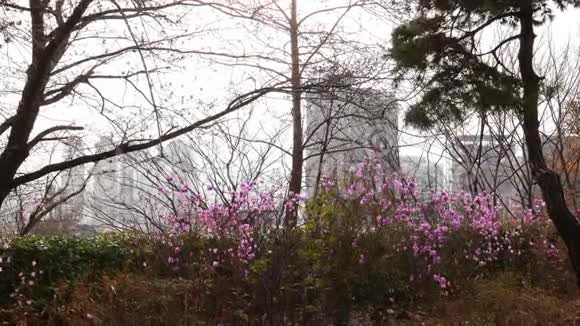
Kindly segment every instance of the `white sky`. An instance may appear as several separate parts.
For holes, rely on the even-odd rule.
[[[149,63],[149,69],[174,64],[173,70],[153,78],[156,102],[183,114],[183,118],[163,111],[163,116],[181,125],[204,116],[209,111],[223,108],[235,93],[241,93],[261,84],[268,78],[268,74],[255,69],[241,66],[226,66],[218,63],[212,58],[190,55],[182,59],[172,58],[167,63],[157,59]],[[43,109],[34,133],[56,124],[73,124],[85,127],[83,134],[87,148],[91,148],[99,135],[111,133],[113,123],[132,124],[151,136],[157,134],[152,107],[144,102],[141,96],[127,88],[125,84],[102,80],[94,83],[101,91],[125,106],[141,106],[115,112],[112,123],[93,110],[89,110],[78,97]],[[198,35],[185,39],[182,48],[208,51],[236,53],[257,53],[289,61],[280,50],[265,50],[266,45],[288,49],[288,36],[283,34],[224,16],[215,14],[212,10],[196,8],[185,16],[187,31],[200,31]],[[391,27],[388,21],[379,19],[359,10],[355,10],[345,18],[341,25],[347,39],[362,42],[378,53],[388,46]],[[290,102],[279,95],[272,95],[254,105],[255,129],[267,136],[271,134],[283,124],[278,119],[289,119]],[[576,9],[557,14],[554,21],[540,32],[540,40],[545,38],[546,32],[550,32],[557,49],[570,41],[577,47],[580,39],[580,10]],[[28,58],[26,46],[13,45],[1,47],[0,69],[5,77],[12,75],[13,79],[3,77],[5,81],[0,86],[19,88]],[[103,44],[90,39],[73,49],[71,53],[81,55],[100,51],[104,48],[115,45],[115,39]],[[141,68],[139,58],[135,55],[115,62],[107,68],[106,72],[120,72],[132,67]],[[342,0],[305,0],[300,3],[302,16],[314,9],[346,2]],[[309,26],[316,30],[328,30],[340,12],[317,16]],[[123,24],[109,25],[96,27],[94,31],[100,36],[126,33],[126,28]],[[17,96],[0,92],[3,107],[14,106],[17,102]],[[425,149],[422,145],[401,148],[401,155],[418,155]],[[405,136],[401,140],[401,145],[414,144],[425,139]],[[45,163],[46,159],[30,161],[28,168]],[[138,111],[150,117],[144,122],[136,119]],[[261,62],[269,67],[284,69],[283,65]],[[290,133],[286,133],[284,145],[289,148]],[[152,39],[161,31],[152,30],[149,35]],[[161,127],[165,132],[169,127],[169,123]],[[184,32],[167,30],[168,34]],[[145,80],[140,79],[139,83],[144,86]],[[220,62],[232,62],[220,58]]]

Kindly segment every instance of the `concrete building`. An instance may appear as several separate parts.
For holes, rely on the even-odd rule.
[[[339,96],[328,96],[319,94],[307,99],[306,107],[305,166],[304,178],[306,191],[310,195],[314,194],[321,179],[326,178],[332,178],[341,179],[350,168],[363,160],[377,158],[381,159],[386,170],[393,172],[399,170],[398,131],[398,110],[392,99],[375,90],[370,89],[342,91]]]
[[[428,162],[426,158],[424,157],[410,155],[406,155],[400,157],[400,171],[401,175],[414,180],[417,183],[419,191],[423,193],[427,193],[432,190],[435,191],[444,189],[446,185],[444,160],[437,162]]]
[[[84,190],[87,180],[87,176],[86,165],[81,165],[66,171],[61,177],[60,183],[65,189],[63,196],[66,196],[78,193],[59,208],[61,209],[61,214],[68,215],[79,220],[82,219],[85,199],[85,194]],[[84,143],[80,137],[71,137],[67,141],[65,155],[65,159],[71,159],[82,156],[84,153]]]
[[[195,179],[195,169],[198,168],[189,156],[190,152],[182,141],[176,140],[163,145],[163,156],[158,152],[158,148],[118,156],[98,163],[94,172],[94,178],[89,191],[90,202],[87,208],[91,223],[103,225],[105,229],[120,227],[147,230],[151,228],[153,224],[159,224],[161,215],[172,207],[173,196],[164,194],[163,189],[170,190],[174,186],[179,186],[182,182],[187,183],[191,178]],[[97,145],[97,151],[110,150],[115,145],[103,137]]]
[[[132,197],[133,193],[133,187],[126,183],[131,183],[130,177],[132,173],[124,162],[125,156],[121,155],[101,161],[97,163],[94,172],[94,177],[95,181],[93,185],[93,191],[100,191],[119,200],[123,200]],[[98,152],[110,150],[116,146],[103,136],[96,145],[96,151]]]
[[[63,171],[59,174],[48,194],[47,194],[53,203],[64,201],[50,211],[46,217],[36,224],[32,232],[39,234],[71,234],[76,232],[83,220],[85,203],[85,192],[87,180],[87,173],[85,165],[81,165],[71,169]],[[69,160],[83,155],[84,151],[84,144],[81,138],[76,136],[72,136],[62,142],[65,146],[63,160]]]
[[[520,202],[525,195],[521,192],[527,187],[526,183],[525,168],[519,168],[526,165],[518,149],[501,147],[491,136],[464,135],[458,137],[459,143],[455,145],[457,150],[452,154],[451,167],[451,191],[456,192],[486,192],[494,194],[504,205],[513,205]]]
[[[93,179],[87,192],[88,201],[87,199],[85,224],[92,225],[97,225],[105,229],[112,227],[114,228],[116,223],[125,224],[126,208],[138,202],[138,191],[136,185],[138,178],[138,174],[128,160],[129,156],[125,155],[121,155],[98,162],[94,168],[93,173]],[[96,152],[106,151],[114,148],[115,144],[105,137],[103,137],[95,144]],[[104,220],[107,221],[108,226],[102,226]]]

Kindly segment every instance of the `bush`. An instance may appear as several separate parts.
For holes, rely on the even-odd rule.
[[[25,320],[32,324],[178,325],[213,324],[242,325],[252,322],[274,325],[295,324],[313,325],[328,324],[347,324],[356,317],[364,316],[363,324],[380,323],[414,310],[421,306],[463,298],[470,298],[471,309],[486,306],[485,310],[493,312],[503,307],[502,301],[517,297],[517,291],[498,293],[488,289],[494,284],[480,280],[516,270],[519,279],[527,285],[522,289],[539,289],[552,283],[536,283],[533,279],[543,273],[543,277],[561,280],[566,275],[553,272],[553,260],[542,262],[543,252],[529,251],[522,255],[521,261],[511,263],[499,260],[481,270],[457,265],[454,252],[465,250],[468,242],[479,240],[474,234],[467,232],[448,242],[441,252],[440,270],[445,270],[453,283],[451,291],[443,293],[437,282],[429,278],[420,278],[421,267],[425,263],[406,245],[411,231],[396,223],[360,233],[364,225],[354,210],[318,202],[321,206],[309,209],[329,212],[310,221],[302,228],[289,232],[273,232],[262,238],[255,257],[246,267],[238,265],[236,260],[220,259],[218,254],[236,245],[216,239],[201,239],[193,235],[149,240],[112,235],[96,239],[68,239],[20,240],[10,252],[23,252],[18,263],[22,270],[28,267],[28,273],[50,264],[52,278],[42,278],[19,301],[30,299],[34,303],[9,306],[3,318],[14,323]],[[535,301],[530,301],[530,308],[548,310]],[[475,311],[473,315],[461,315],[471,321],[481,317]],[[529,272],[543,264],[548,264],[543,271]],[[453,310],[452,304],[439,310]],[[62,247],[75,246],[72,250],[58,249]],[[15,286],[23,291],[22,282]],[[40,250],[38,244],[50,249]],[[178,261],[167,261],[168,256]],[[43,252],[52,252],[41,258]]]
[[[123,233],[112,233],[97,236],[93,238],[84,238],[73,236],[28,236],[17,238],[8,246],[0,251],[0,305],[15,302],[21,305],[44,305],[52,298],[54,285],[61,280],[97,280],[105,273],[137,269],[143,262],[142,254],[137,243],[139,238]]]
[[[92,239],[28,237],[16,240],[2,255],[11,258],[9,271],[1,276],[6,280],[4,293],[12,293],[12,312],[26,319],[38,312],[47,320],[81,320],[88,315],[105,323],[139,321],[143,324],[182,323],[268,324],[347,325],[356,317],[362,316],[363,324],[382,324],[387,320],[404,316],[422,306],[490,293],[481,283],[497,275],[513,273],[526,282],[524,289],[565,289],[570,272],[565,253],[541,204],[510,217],[494,206],[488,195],[433,193],[430,198],[419,200],[414,182],[378,173],[372,162],[364,162],[344,186],[325,182],[319,195],[306,204],[303,225],[293,229],[278,228],[271,222],[273,209],[279,206],[271,194],[257,192],[250,183],[232,195],[232,204],[204,203],[186,187],[181,187],[178,213],[166,216],[169,234],[146,237],[112,234]],[[301,199],[293,194],[290,200],[283,202],[282,208],[295,208]],[[545,309],[533,300],[528,303],[536,309]],[[509,300],[510,293],[504,292],[499,300]],[[486,306],[483,297],[472,305]],[[501,309],[500,304],[487,310]]]

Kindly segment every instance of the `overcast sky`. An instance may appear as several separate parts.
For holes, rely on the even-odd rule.
[[[227,60],[191,55],[180,59],[173,57],[166,62],[155,60],[148,67],[171,67],[170,71],[154,76],[155,101],[167,108],[165,118],[180,126],[200,118],[209,112],[221,109],[232,99],[234,94],[244,92],[261,85],[269,78],[268,74],[243,66],[229,66],[220,63],[233,63]],[[95,82],[96,86],[110,98],[128,108],[111,116],[113,122],[92,109],[87,109],[86,103],[77,97],[43,109],[35,133],[55,124],[76,124],[87,128],[82,134],[89,151],[99,136],[114,132],[115,123],[134,123],[133,127],[153,136],[157,133],[152,107],[140,95],[125,84],[104,80]],[[228,18],[207,8],[203,9],[197,8],[185,14],[186,23],[177,30],[164,31],[170,35],[183,33],[186,28],[188,32],[197,32],[194,36],[183,38],[183,48],[210,51],[241,53],[261,53],[275,57],[281,54],[272,49],[264,50],[266,44],[275,48],[287,48],[288,36],[275,31],[257,27],[244,21]],[[364,11],[354,10],[339,24],[346,38],[364,43],[379,53],[388,47],[392,25],[386,20],[375,17]],[[251,108],[256,112],[253,124],[258,132],[263,132],[266,138],[284,124],[279,119],[289,119],[290,102],[280,95],[272,95],[257,103]],[[569,41],[577,52],[580,36],[580,11],[576,9],[557,14],[555,20],[539,32],[539,41],[547,40],[549,32],[556,48],[563,48]],[[4,82],[14,89],[18,89],[28,61],[27,47],[15,45],[1,47],[0,51],[4,52],[0,64],[4,75],[14,78],[4,78]],[[311,23],[311,28],[318,30],[329,30],[342,12],[338,11],[316,17]],[[72,52],[72,56],[101,51],[105,48],[115,46],[115,40],[106,43],[84,42]],[[300,2],[302,16],[317,8],[346,2],[341,0],[325,1],[309,1]],[[140,61],[135,57],[118,61],[107,68],[109,72],[125,71],[129,67],[139,68]],[[94,33],[102,36],[122,33],[126,35],[126,26],[109,24],[95,28]],[[419,155],[425,147],[420,145],[401,148],[401,155]],[[2,96],[2,107],[10,107],[17,103],[18,97],[4,92]],[[425,139],[404,136],[401,145],[420,143]],[[148,36],[153,39],[162,32],[151,27]],[[137,117],[137,113],[148,116],[147,121],[142,121]],[[289,146],[290,133],[286,133],[284,145]],[[169,128],[170,123],[162,124],[162,132]],[[44,161],[31,162],[35,165]],[[180,113],[170,115],[170,111]],[[141,79],[141,86],[146,81]],[[405,128],[410,133],[416,132]]]

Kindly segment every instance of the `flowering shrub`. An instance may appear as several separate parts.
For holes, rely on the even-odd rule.
[[[131,269],[97,267],[102,271],[132,271],[134,276],[123,274],[96,281],[74,275],[83,273],[95,253],[75,248],[65,267],[72,279],[87,280],[77,288],[69,284],[65,292],[72,288],[75,302],[86,299],[88,303],[74,304],[71,313],[94,314],[98,311],[108,311],[117,316],[124,314],[116,309],[117,305],[132,307],[134,302],[143,302],[143,311],[154,310],[156,302],[174,302],[171,311],[183,311],[180,321],[203,320],[208,324],[233,324],[237,321],[269,320],[271,325],[296,324],[347,324],[355,312],[363,312],[379,323],[419,303],[452,298],[473,287],[481,280],[505,273],[515,272],[531,284],[555,288],[563,283],[568,268],[562,247],[540,200],[531,208],[507,213],[494,206],[489,194],[433,192],[427,196],[419,194],[415,183],[400,176],[385,173],[379,161],[367,161],[358,165],[347,179],[323,179],[319,196],[305,202],[303,196],[292,194],[285,196],[259,190],[255,183],[244,183],[224,201],[207,201],[207,195],[195,193],[185,185],[175,186],[176,210],[163,216],[167,233],[147,238],[148,242],[133,253],[134,245],[122,246],[112,265],[124,265],[123,260],[131,261]],[[14,254],[4,251],[3,259],[19,257],[24,260],[11,275],[9,293],[19,293],[12,298],[24,305],[37,294],[32,288],[38,283],[46,284],[47,275],[54,275],[62,263],[35,255]],[[280,215],[288,209],[300,209],[302,224],[293,230],[278,228]],[[147,302],[141,301],[144,293],[159,291],[160,287],[170,289],[177,297],[148,298]],[[93,310],[89,303],[113,297],[109,306]],[[144,314],[133,310],[125,316],[127,321]],[[151,278],[151,289],[141,289],[148,284]],[[109,255],[109,245],[101,249]],[[112,290],[107,280],[115,280]],[[82,292],[84,288],[91,289],[89,295]],[[146,320],[161,320],[159,315]],[[84,246],[82,241],[70,246]],[[58,304],[66,304],[66,296]],[[32,266],[31,256],[38,265]]]
[[[289,304],[306,305],[301,318],[312,320],[323,318],[322,312],[330,313],[336,324],[348,317],[350,310],[370,305],[380,314],[391,312],[421,298],[457,293],[474,280],[505,270],[525,270],[534,281],[548,280],[546,269],[563,270],[564,260],[556,235],[540,201],[532,209],[522,209],[511,215],[494,206],[490,194],[476,194],[439,192],[420,197],[416,183],[401,176],[386,174],[380,161],[369,160],[358,165],[347,178],[339,180],[323,178],[320,195],[306,202],[303,218],[306,223],[294,230],[276,230],[275,216],[286,209],[299,209],[305,198],[295,194],[282,197],[270,192],[258,191],[255,183],[243,183],[235,193],[230,194],[227,203],[205,201],[206,196],[192,192],[186,185],[178,187],[178,212],[165,216],[170,234],[167,261],[175,270],[193,265],[198,266],[194,277],[215,279],[208,291],[217,296],[233,298],[237,293],[254,289],[253,296],[271,297],[253,301],[254,309],[258,309],[268,301]],[[186,249],[186,234],[205,242],[192,256],[192,249]],[[246,289],[217,287],[225,280],[237,285],[246,284]],[[273,309],[284,311],[287,307]]]
[[[299,231],[303,233],[301,245],[303,255],[308,262],[307,286],[314,285],[319,291],[314,296],[325,311],[346,311],[351,308],[370,308],[378,314],[391,314],[415,301],[460,293],[474,282],[499,272],[513,270],[525,273],[531,283],[562,286],[568,268],[564,252],[541,201],[537,201],[533,208],[520,210],[511,215],[494,206],[490,194],[478,194],[435,192],[426,197],[418,195],[416,183],[399,176],[385,173],[379,161],[367,161],[358,165],[349,177],[342,180],[323,180],[321,195],[307,203],[307,224]],[[335,324],[344,317],[335,316]]]
[[[371,233],[384,232],[391,234],[404,230],[405,236],[395,247],[395,252],[410,251],[415,259],[416,269],[411,277],[415,279],[432,280],[445,294],[453,285],[452,277],[453,270],[446,270],[452,262],[456,265],[454,270],[468,271],[474,276],[484,273],[491,264],[505,264],[518,262],[523,254],[533,249],[544,250],[545,259],[551,259],[560,256],[551,222],[545,214],[542,202],[538,201],[533,208],[519,211],[517,216],[510,216],[497,207],[493,206],[491,196],[484,193],[473,195],[465,193],[452,194],[445,192],[431,193],[429,200],[419,200],[415,183],[404,178],[384,173],[380,162],[369,160],[358,165],[351,178],[342,184],[335,182],[325,184],[322,196],[325,207],[332,206],[339,207],[353,215],[358,230],[353,243]],[[312,220],[316,221],[323,211],[312,211]],[[536,243],[534,239],[543,239],[544,243]]]
[[[236,192],[232,193],[227,203],[214,202],[209,203],[200,195],[195,193],[186,186],[182,186],[178,193],[178,211],[164,216],[168,224],[170,240],[176,243],[174,251],[175,255],[169,256],[168,261],[171,265],[179,262],[179,255],[182,251],[179,240],[182,235],[192,233],[201,238],[220,241],[221,247],[208,248],[210,256],[214,258],[210,263],[214,267],[226,263],[240,264],[245,265],[255,257],[256,251],[256,231],[266,222],[270,222],[278,207],[272,193],[256,191],[256,183],[243,183]]]

